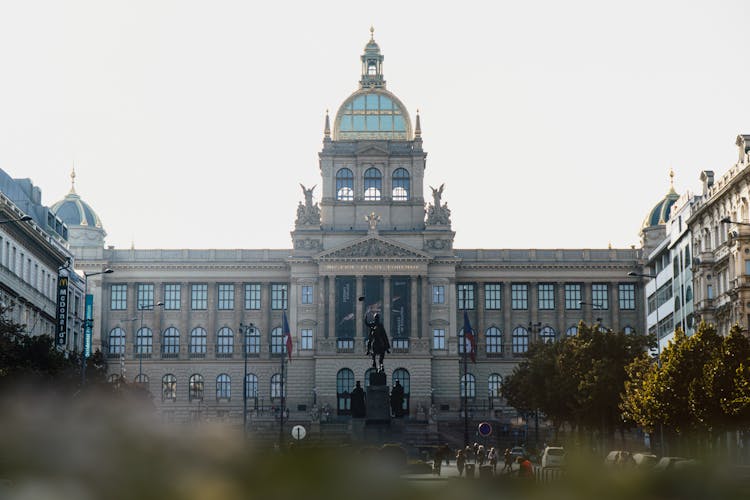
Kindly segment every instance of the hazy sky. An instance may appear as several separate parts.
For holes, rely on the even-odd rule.
[[[357,88],[361,55],[372,24],[383,55],[388,86],[413,113],[420,108],[427,161],[426,184],[446,184],[443,198],[451,207],[456,248],[621,247],[638,244],[638,231],[647,211],[669,190],[668,168],[675,168],[675,189],[698,191],[700,170],[713,169],[719,176],[737,160],[735,136],[750,131],[750,1],[677,1],[395,2],[105,1],[0,1],[0,167],[14,177],[29,177],[42,189],[44,203],[50,205],[69,192],[71,166],[75,160],[78,193],[96,209],[108,233],[107,242],[117,247],[288,248],[302,184],[321,184],[317,155],[321,148],[325,109],[332,112]]]

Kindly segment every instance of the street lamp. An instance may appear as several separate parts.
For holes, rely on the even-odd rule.
[[[660,306],[658,298],[658,275],[646,273],[639,273],[632,271],[627,274],[630,277],[648,278],[654,280],[655,292],[655,310],[656,324],[655,329],[657,341],[657,367],[661,369],[661,343],[659,329],[660,328],[659,321],[659,306]],[[660,422],[659,426],[660,430],[660,442],[661,456],[664,456],[664,442],[663,423]],[[720,222],[724,222],[723,218]],[[727,221],[730,218],[726,217]]]
[[[26,215],[23,216],[19,218],[4,220],[0,221],[0,224],[4,224],[14,222],[24,222],[31,221],[33,217]]]
[[[143,384],[142,377],[142,364],[143,342],[143,338],[137,334],[142,333],[144,318],[144,312],[146,309],[145,305],[143,301],[138,303],[141,312],[140,319],[140,327],[136,335],[136,344],[138,352],[139,362],[139,373],[138,377],[137,382],[142,385]],[[154,305],[156,306],[152,305],[147,309],[153,311],[155,306],[160,307],[164,306],[164,302],[158,302]]]
[[[725,224],[732,224],[739,225],[750,226],[750,223],[736,221],[730,220],[732,219],[728,216],[725,217],[719,220],[720,223]]]
[[[93,298],[92,303],[91,311],[89,311],[86,303],[88,280],[89,277],[93,276],[113,273],[114,272],[111,268],[107,268],[102,271],[90,272],[84,272],[84,333],[82,349],[81,372],[81,385],[84,386],[86,381],[86,370],[87,358],[86,349],[88,342],[91,338],[92,332],[91,332],[93,320]]]
[[[243,392],[243,435],[246,435],[247,431],[247,412],[248,386],[247,382],[248,370],[248,351],[249,347],[248,342],[250,334],[254,333],[255,329],[253,323],[246,325],[240,324],[240,332],[243,337],[244,365]]]

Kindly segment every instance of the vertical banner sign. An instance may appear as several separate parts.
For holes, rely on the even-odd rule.
[[[55,337],[57,346],[65,346],[67,341],[67,326],[68,304],[68,277],[60,275],[58,277],[57,301],[56,316],[56,335]]]
[[[341,276],[335,278],[336,294],[336,308],[335,312],[336,324],[335,333],[337,338],[354,338],[356,329],[355,322],[356,292],[355,288],[356,284],[354,277]]]
[[[93,295],[87,294],[85,298],[84,329],[84,357],[88,357],[91,355],[92,343],[93,306]]]
[[[398,277],[394,276],[392,279],[391,302],[391,317],[390,336],[393,338],[408,338],[410,325],[410,286],[409,277]]]
[[[383,292],[383,279],[379,276],[365,276],[363,280],[364,290],[364,294],[365,314],[379,312],[382,320],[383,316],[383,306],[382,302]],[[363,322],[361,326],[364,337],[368,337],[369,331]],[[384,324],[383,327],[388,326]]]

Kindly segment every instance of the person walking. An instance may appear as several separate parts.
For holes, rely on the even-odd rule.
[[[463,449],[459,449],[456,455],[456,465],[459,475],[459,477],[461,477],[463,473],[466,460],[466,457],[465,452]]]
[[[512,470],[512,466],[513,458],[510,452],[510,450],[506,448],[505,452],[504,453],[504,466],[502,470],[502,472],[511,472]]]
[[[479,445],[477,449],[476,462],[480,468],[484,463],[486,458],[485,453],[485,449],[483,445]]]
[[[491,447],[487,455],[488,460],[491,467],[492,467],[493,475],[497,474],[496,473],[496,469],[498,456],[497,455],[497,451],[495,447]]]

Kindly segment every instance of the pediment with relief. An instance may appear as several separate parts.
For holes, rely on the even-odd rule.
[[[368,237],[364,239],[345,246],[332,249],[322,253],[317,256],[317,260],[360,259],[369,259],[428,260],[432,258],[432,256],[422,251],[388,241],[380,237]]]
[[[377,146],[368,145],[356,151],[356,156],[382,156],[388,154],[388,149],[383,147]]]

